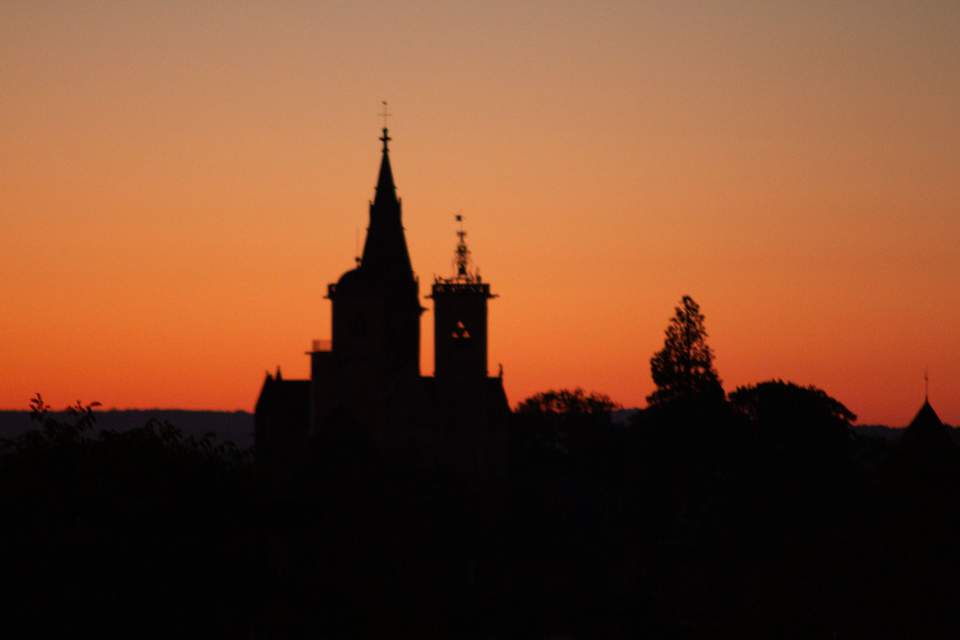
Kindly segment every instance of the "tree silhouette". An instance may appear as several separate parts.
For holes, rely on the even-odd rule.
[[[775,454],[780,467],[787,458],[795,461],[797,467],[814,464],[822,471],[828,466],[845,466],[852,436],[851,427],[857,416],[842,403],[815,386],[802,386],[780,380],[770,380],[753,385],[741,386],[729,395],[729,401],[734,410],[760,431],[759,435]]]
[[[838,430],[844,432],[858,417],[842,403],[815,386],[802,387],[793,383],[780,380],[773,380],[739,387],[729,396],[733,406],[752,422],[775,425],[782,430],[798,426],[811,428],[821,426],[826,429]]]
[[[571,389],[550,390],[532,395],[518,404],[514,421],[527,437],[533,436],[543,448],[561,452],[568,452],[574,441],[592,440],[599,436],[598,430],[609,423],[611,412],[621,407],[605,394],[593,392],[588,393],[580,388]]]
[[[707,334],[704,323],[704,317],[699,306],[689,295],[684,295],[665,331],[664,347],[651,358],[651,374],[657,389],[646,398],[650,406],[661,406],[680,400],[719,400],[723,398],[723,391],[720,379],[713,365],[713,352],[706,342]]]
[[[582,388],[570,389],[550,390],[532,395],[518,404],[516,410],[518,414],[587,414],[591,415],[609,413],[620,406],[604,394],[592,392],[587,394]]]

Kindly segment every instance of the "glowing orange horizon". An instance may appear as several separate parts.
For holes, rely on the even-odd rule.
[[[681,295],[689,293],[701,304],[726,390],[775,377],[820,386],[868,422],[905,425],[923,400],[923,370],[929,370],[931,400],[945,422],[960,423],[960,250],[960,176],[957,167],[960,55],[958,6],[870,7],[838,1],[825,14],[786,2],[745,9],[721,3],[694,6],[516,7],[510,3],[422,10],[365,5],[226,11],[217,2],[89,8],[68,14],[54,7],[12,3],[0,9],[4,136],[0,165],[0,291],[3,296],[0,407],[24,410],[35,391],[59,408],[81,398],[113,407],[164,407],[251,410],[265,370],[281,365],[286,377],[307,377],[310,340],[329,337],[329,307],[322,292],[351,265],[376,173],[379,100],[390,96],[393,161],[414,268],[423,280],[449,271],[455,238],[451,212],[463,209],[474,257],[499,298],[491,302],[490,369],[502,361],[510,403],[547,388],[580,386],[608,394],[625,406],[641,406],[651,387],[648,362]],[[432,317],[423,318],[423,372],[432,372]]]

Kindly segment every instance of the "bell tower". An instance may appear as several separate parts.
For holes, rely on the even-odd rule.
[[[490,284],[484,283],[471,261],[471,255],[465,241],[466,233],[463,229],[462,216],[458,214],[455,219],[459,224],[454,261],[455,275],[448,278],[436,277],[430,294],[434,305],[435,377],[440,382],[447,381],[463,383],[484,380],[487,376],[487,300],[496,296],[490,293]]]

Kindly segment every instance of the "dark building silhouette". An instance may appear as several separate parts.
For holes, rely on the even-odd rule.
[[[901,436],[898,444],[887,462],[887,471],[892,483],[897,485],[897,489],[916,498],[923,496],[924,501],[944,499],[955,485],[960,469],[960,450],[955,443],[952,429],[943,423],[926,397],[921,407]],[[937,491],[931,491],[931,487],[938,487]]]
[[[332,302],[332,340],[313,342],[310,380],[284,380],[280,374],[266,376],[255,410],[257,462],[267,467],[281,468],[303,462],[307,443],[361,442],[368,450],[423,465],[479,477],[501,477],[505,466],[506,421],[510,411],[500,376],[489,377],[487,367],[487,302],[493,295],[472,266],[461,226],[456,253],[456,272],[451,278],[437,278],[432,287],[435,330],[435,377],[423,376],[419,371],[421,306],[418,280],[413,271],[402,224],[402,202],[397,196],[390,160],[388,129],[382,129],[382,158],[363,251],[356,267],[328,286],[326,297]]]
[[[931,440],[945,446],[952,446],[953,442],[949,434],[949,428],[941,420],[926,397],[923,404],[904,432],[902,439],[908,442],[915,440]]]
[[[951,429],[943,423],[926,397],[923,404],[902,435],[900,442],[900,449],[903,454],[907,454],[929,462],[960,462],[960,456],[951,434]]]

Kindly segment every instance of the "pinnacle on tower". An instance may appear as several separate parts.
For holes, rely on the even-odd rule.
[[[466,237],[467,233],[463,227],[463,215],[457,212],[455,219],[459,226],[456,232],[458,239],[454,254],[453,264],[454,270],[454,275],[448,279],[440,278],[446,282],[466,284],[480,283],[481,279],[472,262],[471,252],[466,242]]]

